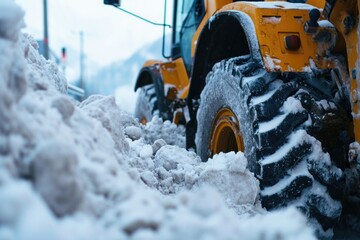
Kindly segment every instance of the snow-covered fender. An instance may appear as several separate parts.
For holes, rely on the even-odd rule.
[[[154,83],[154,84],[158,84],[162,81],[159,69],[159,65],[162,61],[151,60],[147,60],[143,65],[136,79],[134,91],[136,92],[138,88],[140,88],[146,85]]]
[[[194,65],[192,73],[189,94],[187,101],[190,116],[190,120],[186,125],[187,148],[193,148],[195,145],[194,140],[197,126],[196,115],[200,95],[205,85],[206,76],[211,70],[214,64],[222,60],[243,55],[250,55],[254,62],[258,63],[260,67],[264,67],[264,64],[260,52],[255,29],[252,19],[245,13],[238,11],[226,11],[218,13],[209,19],[207,23],[203,29],[197,42],[197,46],[194,59]]]
[[[255,32],[257,37],[256,41],[260,48],[260,52],[266,68],[267,72],[310,72],[313,67],[322,68],[328,68],[330,63],[328,60],[319,60],[325,58],[327,51],[332,49],[335,45],[336,41],[336,31],[333,25],[328,21],[318,21],[320,16],[320,10],[315,6],[309,4],[285,2],[237,2],[226,5],[219,12],[240,11],[248,15],[251,19],[255,27]],[[312,21],[309,15],[313,16]]]

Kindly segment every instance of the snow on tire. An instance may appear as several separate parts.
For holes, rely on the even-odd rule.
[[[331,158],[336,158],[336,164],[345,161],[338,151],[331,156],[326,150],[335,145],[326,141],[336,141],[347,126],[340,106],[336,105],[331,98],[313,89],[307,82],[309,76],[304,77],[287,74],[267,73],[254,61],[245,57],[221,61],[216,64],[208,75],[206,81],[206,85],[201,95],[200,104],[197,114],[198,125],[195,142],[197,151],[204,162],[215,153],[211,152],[213,124],[215,118],[221,109],[230,109],[236,116],[244,143],[244,152],[249,162],[249,169],[255,173],[260,182],[262,203],[268,210],[293,205],[302,211],[316,228],[317,234],[320,238],[331,238],[333,234],[332,227],[339,220],[342,209],[340,201],[342,194],[338,191],[343,186],[343,173]],[[323,136],[324,132],[329,130],[329,124],[333,132],[330,140]],[[331,115],[331,121],[325,120]],[[344,143],[338,142],[334,144],[340,145]]]
[[[151,121],[153,116],[158,116],[159,112],[157,104],[157,99],[156,92],[154,84],[150,84],[145,86],[140,89],[140,92],[137,99],[135,111],[135,116],[139,121],[140,122],[144,124]]]

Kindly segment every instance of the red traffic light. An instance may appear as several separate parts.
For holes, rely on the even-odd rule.
[[[66,59],[66,49],[64,46],[61,51],[62,55],[62,59]]]

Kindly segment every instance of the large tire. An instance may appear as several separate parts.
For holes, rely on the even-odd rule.
[[[348,144],[340,141],[341,137],[347,131],[348,121],[341,107],[334,102],[331,96],[312,87],[309,81],[317,81],[307,76],[295,76],[266,73],[257,63],[245,58],[238,58],[223,61],[215,65],[212,71],[208,74],[205,87],[201,95],[200,104],[197,114],[196,150],[204,162],[209,157],[217,152],[208,151],[214,143],[213,133],[219,113],[224,109],[228,109],[234,113],[234,117],[229,117],[227,121],[233,121],[229,126],[238,125],[240,131],[234,134],[240,135],[243,141],[245,155],[248,159],[250,170],[254,172],[260,182],[262,203],[268,210],[291,205],[295,206],[303,212],[317,229],[317,235],[321,238],[331,238],[333,234],[332,227],[338,220],[341,214],[342,208],[340,201],[343,182],[343,171],[335,165],[344,162]],[[329,153],[333,146],[339,146],[336,151],[332,151],[331,158]],[[233,149],[236,144],[230,144]],[[334,132],[329,133],[329,129]]]
[[[159,111],[157,101],[157,97],[155,88],[154,84],[151,84],[141,87],[137,100],[135,110],[135,118],[137,118],[140,123],[145,124],[151,121],[154,116],[159,116]]]

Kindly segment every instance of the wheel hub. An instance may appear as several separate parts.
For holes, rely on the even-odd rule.
[[[233,151],[237,152],[240,151],[244,151],[244,145],[242,136],[240,130],[240,125],[234,113],[230,109],[226,108],[222,108],[217,114],[212,126],[211,139],[209,148],[211,151],[211,155],[217,154],[221,152],[228,152]]]

